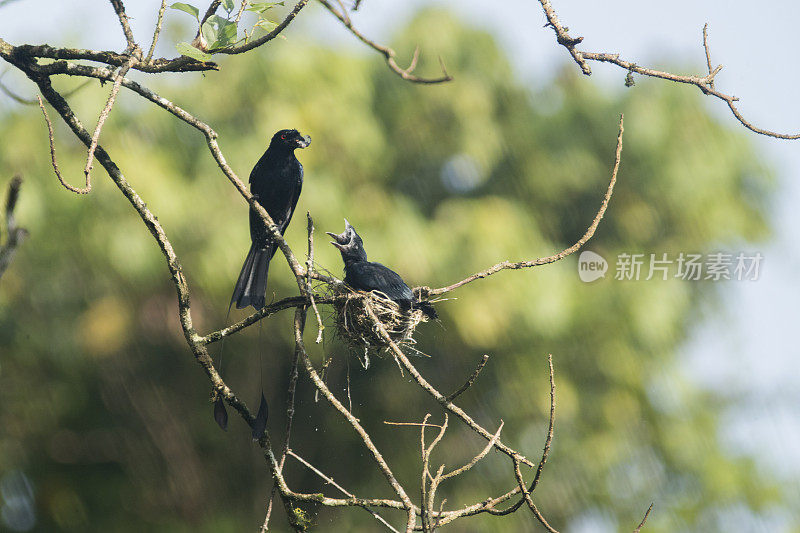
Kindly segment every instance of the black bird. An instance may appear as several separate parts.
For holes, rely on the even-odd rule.
[[[310,137],[301,135],[297,130],[289,129],[275,132],[266,151],[255,165],[250,175],[251,192],[268,213],[283,235],[291,219],[301,191],[303,180],[303,167],[294,154],[295,149],[307,147],[311,141]],[[269,263],[277,249],[276,244],[269,234],[261,218],[252,206],[249,215],[251,239],[252,243],[235,286],[231,301],[239,309],[249,306],[259,309],[265,307],[265,297]]]
[[[436,319],[438,315],[430,302],[420,301],[414,296],[413,292],[398,274],[382,264],[368,261],[362,240],[350,223],[345,219],[345,231],[340,234],[325,232],[335,240],[331,244],[338,248],[344,261],[345,283],[353,289],[367,291],[378,291],[384,294],[390,299],[399,304],[402,310],[419,309],[429,318]]]

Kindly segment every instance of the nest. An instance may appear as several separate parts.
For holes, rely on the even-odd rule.
[[[367,307],[368,304],[385,329],[389,336],[405,353],[407,349],[418,355],[426,355],[413,347],[416,343],[413,335],[417,326],[428,319],[419,308],[404,310],[395,302],[382,293],[375,290],[369,293],[355,292],[344,286],[335,291],[334,318],[337,334],[341,338],[357,353],[363,353],[362,365],[367,369],[371,355],[381,355],[389,350],[389,345],[369,315]]]

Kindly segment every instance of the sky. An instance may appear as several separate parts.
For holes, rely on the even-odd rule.
[[[800,222],[800,141],[776,140],[750,133],[766,162],[778,170],[779,189],[771,215],[776,236],[760,248],[764,261],[760,279],[755,282],[729,282],[724,289],[724,311],[699,323],[681,355],[684,372],[701,386],[736,399],[726,417],[725,438],[733,450],[755,455],[763,465],[784,476],[800,475],[800,365],[796,363],[800,348],[794,337],[798,315],[796,302],[800,293],[800,241],[794,235]],[[740,110],[754,125],[791,134],[800,131],[800,110],[796,98],[800,72],[795,66],[794,36],[800,15],[800,3],[786,0],[756,5],[746,0],[647,2],[632,0],[574,1],[551,0],[554,8],[573,36],[583,36],[582,50],[621,53],[624,58],[658,69],[676,65],[695,66],[697,75],[703,73],[702,27],[707,21],[713,63],[725,65],[716,79],[717,89],[741,97]],[[403,2],[363,0],[360,11],[352,15],[354,23],[367,35],[380,42],[389,42],[392,32],[423,5],[446,5],[474,25],[491,31],[507,51],[522,78],[540,86],[571,61],[565,49],[556,44],[552,30],[543,27],[545,20],[540,4],[533,0],[509,0],[503,3],[480,0],[407,0]],[[53,42],[53,36],[74,35],[83,30],[69,26],[73,21],[90,22],[93,32],[80,34],[80,46],[104,49],[121,49],[121,31],[107,2],[48,0],[0,0],[0,36],[13,44]],[[336,20],[323,15],[319,6],[312,3],[308,9],[318,14],[298,21],[298,25],[312,26],[318,39],[372,53],[354,40]],[[137,0],[126,3],[135,34],[151,36],[158,0]],[[592,64],[594,79],[611,90],[623,90],[624,71],[611,65]],[[706,108],[725,124],[741,128],[722,101],[706,98]],[[20,24],[34,2],[44,14],[35,24]],[[162,41],[159,50],[169,56],[175,55],[170,43]],[[10,104],[0,96],[0,108]]]

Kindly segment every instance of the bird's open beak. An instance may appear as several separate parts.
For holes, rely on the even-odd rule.
[[[337,234],[330,232],[326,232],[330,237],[335,240],[330,242],[341,251],[344,251],[344,247],[349,241],[347,231],[341,234]]]
[[[311,140],[310,136],[306,135],[307,136],[303,136],[298,140],[297,141],[297,147],[302,149],[307,147],[311,144]]]

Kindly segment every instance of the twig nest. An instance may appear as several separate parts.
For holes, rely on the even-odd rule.
[[[421,353],[412,346],[417,343],[412,336],[419,323],[429,320],[420,309],[402,310],[399,305],[378,291],[366,292],[355,292],[343,285],[334,288],[335,325],[338,336],[346,341],[353,350],[364,355],[362,362],[366,369],[369,365],[369,355],[377,355],[389,349],[389,345],[369,315],[367,308],[368,304],[385,329],[389,336],[401,349],[409,348],[416,353]]]

